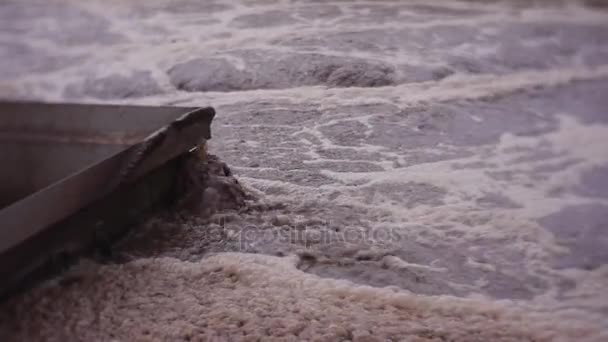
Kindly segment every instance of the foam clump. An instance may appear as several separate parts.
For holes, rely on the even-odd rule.
[[[358,286],[343,280],[323,279],[296,269],[297,258],[235,253],[222,253],[194,262],[186,262],[171,258],[146,258],[123,264],[104,265],[94,264],[81,265],[64,276],[60,281],[50,282],[0,307],[0,332],[4,332],[3,340],[28,341],[65,341],[77,336],[82,340],[93,341],[118,340],[127,341],[185,340],[204,341],[216,338],[228,338],[235,341],[265,340],[269,339],[331,341],[347,340],[362,341],[408,340],[413,341],[526,341],[593,340],[594,331],[582,326],[573,326],[544,317],[526,315],[514,309],[484,302],[444,297],[420,297],[387,289]]]

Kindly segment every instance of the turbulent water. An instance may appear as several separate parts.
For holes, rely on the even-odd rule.
[[[172,220],[162,216],[150,220],[120,247],[125,262],[102,264],[87,260],[59,280],[52,281],[0,307],[0,337],[7,341],[65,340],[104,341],[194,340],[325,340],[384,341],[453,340],[464,341],[535,340],[608,341],[608,8],[602,1],[315,1],[244,0],[240,1],[1,1],[0,2],[0,97],[85,102],[214,106],[217,111],[209,150],[226,161],[242,184],[259,199],[255,209],[240,213],[223,210],[206,220],[195,216]]]

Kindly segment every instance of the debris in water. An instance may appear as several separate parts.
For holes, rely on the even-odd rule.
[[[247,204],[246,200],[252,199],[252,195],[248,193],[233,175],[229,167],[218,157],[214,155],[206,153],[206,148],[203,144],[196,154],[185,156],[182,165],[182,174],[178,182],[177,189],[178,196],[177,207],[178,210],[185,211],[203,217],[209,217],[218,211],[230,209],[235,210],[246,208]]]

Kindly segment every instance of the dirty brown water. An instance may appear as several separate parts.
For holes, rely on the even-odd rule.
[[[221,207],[222,194],[209,192],[200,195],[219,206],[213,216],[161,214],[151,219],[115,248],[120,258],[108,263],[85,260],[64,275],[0,306],[0,339],[10,341],[284,340],[317,340],[600,341],[608,339],[608,96],[608,12],[603,1],[334,1],[95,1],[30,1],[0,2],[0,97],[10,99],[199,106],[213,105],[217,111],[209,150],[226,161],[241,184],[257,198],[244,213]]]

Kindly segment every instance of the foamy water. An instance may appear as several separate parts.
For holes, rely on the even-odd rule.
[[[145,104],[214,105],[217,111],[210,148],[230,165],[240,181],[261,199],[261,209],[241,214],[221,212],[208,221],[194,217],[181,222],[153,219],[120,250],[132,260],[123,264],[82,263],[63,280],[51,282],[3,306],[0,318],[9,340],[64,340],[76,334],[83,340],[168,340],[216,336],[233,339],[272,336],[285,339],[360,340],[371,338],[401,340],[602,340],[607,338],[608,287],[608,152],[606,146],[608,131],[608,11],[576,2],[527,4],[512,2],[481,3],[462,1],[302,2],[276,1],[207,2],[157,1],[52,2],[8,2],[0,5],[0,96],[7,98]],[[209,233],[220,231],[221,238],[209,241]]]

